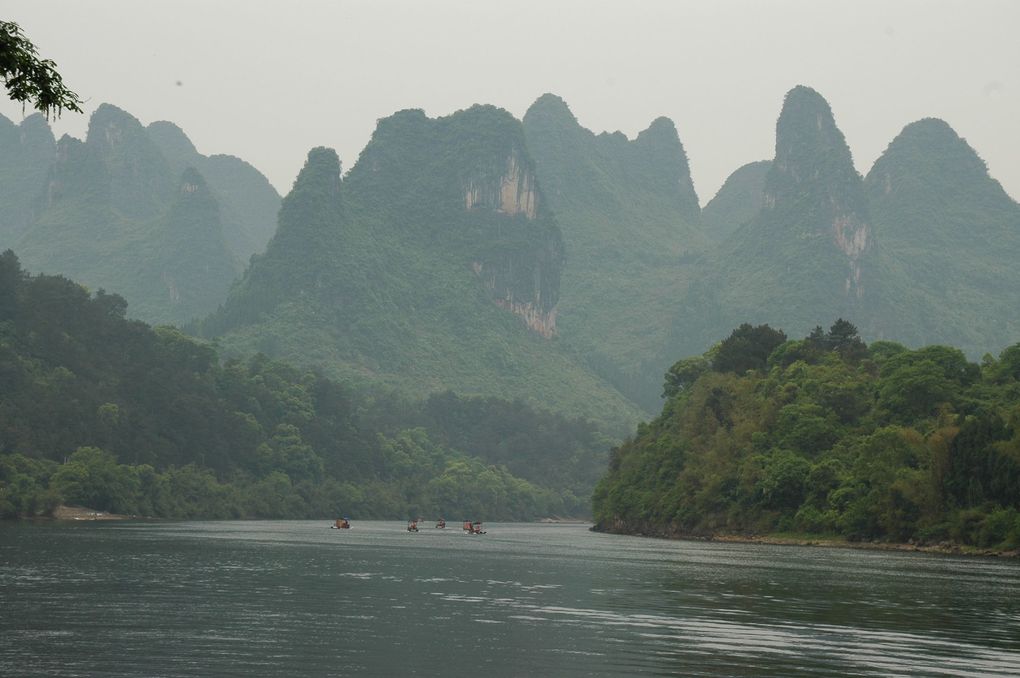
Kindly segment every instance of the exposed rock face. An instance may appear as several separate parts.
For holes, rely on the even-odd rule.
[[[496,303],[500,306],[521,317],[529,328],[545,338],[552,338],[556,333],[556,308],[549,311],[542,311],[540,307],[530,301],[525,303],[516,302],[511,298],[505,299],[497,299]]]
[[[546,338],[550,338],[556,335],[556,306],[546,309],[541,305],[541,285],[538,284],[537,301],[533,300],[522,302],[515,300],[513,290],[505,286],[503,288],[504,297],[495,297],[496,304],[522,318],[529,329]],[[487,289],[496,292],[501,276],[498,271],[487,271],[485,266],[482,262],[474,261],[471,266],[476,275],[483,281]]]
[[[522,124],[505,111],[491,106],[475,106],[442,118],[430,119],[418,110],[402,111],[380,121],[376,131],[348,179],[353,200],[385,204],[392,222],[410,230],[412,236],[425,239],[425,247],[439,247],[459,270],[473,270],[494,303],[520,316],[527,326],[545,337],[554,334],[564,249],[558,225],[546,206],[532,160],[525,145]]]
[[[507,215],[523,214],[529,220],[535,219],[537,212],[537,189],[533,172],[522,169],[516,149],[506,158],[506,170],[502,175],[492,178],[470,181],[465,190],[465,208],[469,210],[478,207],[486,207]]]

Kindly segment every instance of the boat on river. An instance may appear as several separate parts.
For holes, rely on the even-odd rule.
[[[482,523],[479,521],[464,521],[463,525],[463,529],[466,533],[476,535],[487,534],[482,528]]]
[[[330,525],[331,529],[350,529],[351,527],[349,519],[346,517],[338,518],[333,525]]]
[[[437,522],[435,526],[435,528],[440,529],[444,529],[446,526],[446,522],[444,518],[440,518]]]
[[[418,528],[419,519],[413,519],[409,521],[406,528],[408,532],[419,532],[419,526]]]

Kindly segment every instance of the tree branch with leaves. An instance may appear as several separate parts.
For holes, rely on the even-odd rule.
[[[0,21],[0,73],[10,98],[23,104],[30,103],[48,118],[54,113],[58,118],[65,109],[80,113],[82,101],[77,94],[66,87],[53,61],[39,58],[36,47],[23,33],[19,25],[12,22]]]

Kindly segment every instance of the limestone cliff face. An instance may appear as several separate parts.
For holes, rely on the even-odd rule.
[[[528,152],[521,123],[504,110],[491,106],[475,106],[442,118],[431,119],[419,110],[401,111],[380,122],[374,135],[347,180],[354,202],[385,205],[388,223],[421,240],[421,247],[441,250],[441,255],[459,270],[472,272],[493,303],[519,316],[528,327],[546,338],[556,333],[556,312],[564,254],[560,229],[547,207],[536,177],[535,164]]]
[[[549,215],[539,211],[540,199],[533,164],[522,147],[513,145],[502,161],[481,162],[478,166],[494,168],[476,172],[465,181],[465,209],[469,212],[480,211],[482,219],[492,224],[483,235],[478,258],[472,261],[471,266],[499,306],[520,317],[529,328],[544,337],[550,338],[556,334],[556,308],[563,257],[563,246],[558,229]]]
[[[485,207],[507,215],[523,214],[528,220],[535,220],[537,212],[537,191],[534,172],[522,168],[518,152],[515,150],[507,156],[505,172],[495,177],[482,177],[470,180],[465,188],[465,208],[469,210],[478,207]]]
[[[846,267],[842,287],[847,297],[862,298],[865,289],[864,260],[873,246],[873,237],[864,194],[863,180],[854,168],[850,151],[841,132],[836,126],[829,104],[814,90],[799,85],[788,93],[777,124],[776,155],[766,178],[763,194],[763,215],[770,228],[798,237],[819,238],[830,243],[842,254]]]

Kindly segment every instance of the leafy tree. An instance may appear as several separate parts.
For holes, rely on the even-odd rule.
[[[737,328],[721,343],[711,366],[715,371],[741,374],[749,370],[764,370],[770,354],[786,340],[786,335],[780,330],[775,330],[767,325],[753,326],[745,322]]]
[[[214,347],[187,337],[173,327],[151,327],[125,318],[125,300],[99,291],[93,294],[65,278],[26,275],[12,252],[0,255],[0,464],[0,515],[11,517],[46,513],[63,500],[102,510],[177,518],[322,517],[341,511],[361,517],[405,517],[409,512],[464,509],[457,496],[486,500],[485,517],[530,518],[546,515],[585,515],[589,509],[586,500],[603,467],[610,440],[596,425],[495,398],[465,398],[449,392],[417,402],[385,391],[358,391],[324,376],[257,355],[245,360],[221,361]],[[440,505],[430,483],[447,475],[455,494]],[[449,470],[460,465],[471,471],[465,475]]]
[[[802,503],[805,492],[805,483],[811,470],[811,466],[805,459],[789,451],[783,451],[775,454],[766,466],[758,488],[763,503],[766,507],[784,509],[790,509],[798,507]]]
[[[686,390],[703,374],[711,368],[711,361],[703,355],[682,359],[673,364],[666,373],[662,396],[666,398],[672,397]]]
[[[54,113],[58,118],[64,109],[81,113],[81,99],[72,91],[66,87],[53,61],[39,58],[36,47],[23,33],[19,25],[13,22],[0,21],[0,75],[3,79],[8,95],[12,100],[30,104],[48,117]]]
[[[971,364],[958,349],[938,345],[912,350],[888,341],[863,346],[851,324],[838,321],[827,334],[818,327],[802,340],[786,341],[773,351],[766,366],[733,373],[698,371],[683,383],[683,396],[668,399],[659,418],[638,427],[635,437],[612,451],[608,472],[596,487],[593,502],[598,529],[660,535],[800,531],[834,533],[851,540],[944,541],[995,549],[1012,549],[1020,537],[1016,517],[1020,512],[1020,392],[1011,373],[1013,353],[1008,348],[998,361],[986,361],[983,369]],[[742,326],[730,336],[744,339],[722,344],[719,355],[746,358],[751,326]],[[665,380],[675,384],[693,362],[678,361]]]

